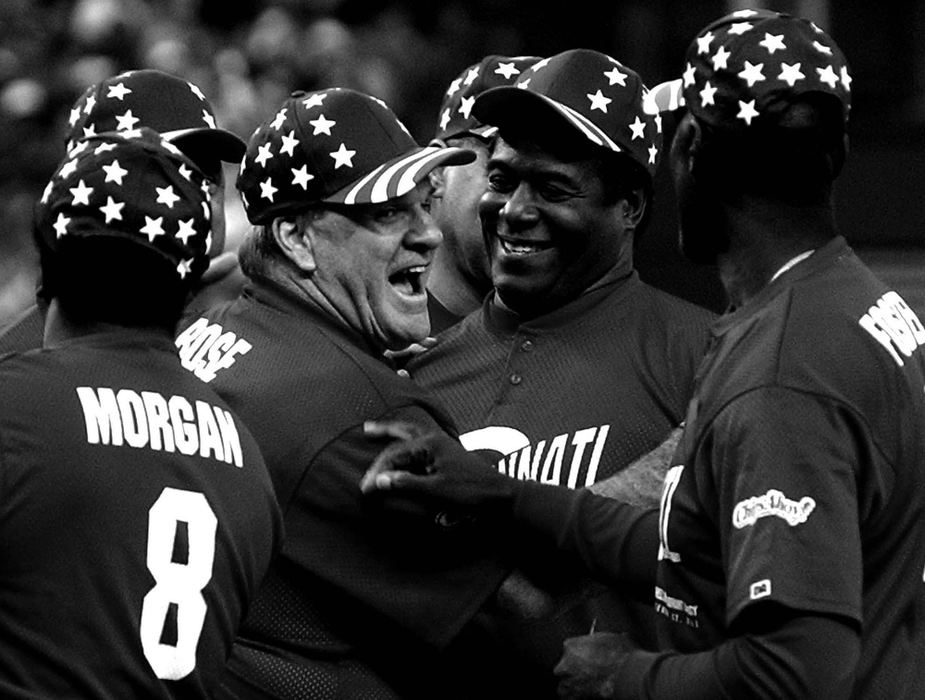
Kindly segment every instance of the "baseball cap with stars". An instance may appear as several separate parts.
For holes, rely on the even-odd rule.
[[[560,125],[574,131],[593,144],[613,152],[625,154],[640,165],[652,176],[656,168],[662,145],[661,119],[654,110],[649,113],[643,99],[647,90],[637,73],[608,55],[590,49],[572,49],[541,60],[522,72],[513,86],[502,86],[489,89],[477,97],[473,109],[475,116],[484,123],[499,127],[503,136],[506,129],[515,129],[534,120],[540,110],[556,116]]]
[[[160,133],[167,139],[185,150],[194,145],[199,150],[206,148],[217,159],[234,163],[239,163],[246,146],[238,136],[217,126],[212,106],[198,87],[189,81],[156,69],[140,69],[117,74],[89,87],[75,102],[69,113],[69,129],[65,138],[68,150],[81,139],[102,132],[131,130],[142,127],[148,127]]]
[[[445,94],[439,110],[437,128],[433,138],[444,140],[454,137],[471,134],[482,137],[488,137],[497,128],[480,123],[471,112],[476,96],[490,88],[513,84],[525,70],[541,59],[536,56],[522,56],[510,57],[498,55],[488,55],[479,62],[467,67],[451,82]]]
[[[852,80],[845,57],[833,40],[820,28],[809,20],[767,10],[745,9],[726,15],[701,30],[688,49],[683,77],[657,85],[649,94],[651,108],[667,112],[684,106],[698,118],[716,127],[742,130],[762,121],[762,116],[778,105],[785,106],[803,94],[818,93],[831,95],[841,103],[843,117],[847,121],[850,109]]]
[[[343,88],[333,88],[312,92],[295,92],[287,99],[273,117],[259,126],[249,140],[236,183],[249,220],[255,224],[267,223],[277,216],[296,213],[320,202],[349,205],[385,202],[408,193],[437,166],[463,164],[473,161],[476,155],[471,150],[419,145],[393,112],[383,101],[360,92]]]
[[[210,190],[204,174],[174,145],[152,129],[143,128],[98,134],[78,141],[62,161],[44,190],[35,212],[36,231],[49,251],[58,253],[62,239],[76,240],[106,237],[128,240],[155,251],[169,262],[180,279],[191,284],[207,269],[211,231],[210,220]]]

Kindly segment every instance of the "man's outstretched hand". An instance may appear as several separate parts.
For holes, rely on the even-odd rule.
[[[517,482],[499,473],[490,461],[477,453],[470,453],[454,438],[442,432],[425,432],[415,425],[396,421],[367,422],[364,429],[367,436],[392,441],[384,447],[361,480],[360,488],[366,494],[400,489],[404,494],[415,493],[430,501],[469,509],[504,508],[511,504],[516,494]]]
[[[608,633],[604,632],[566,639],[564,643],[564,654],[554,670],[559,682],[558,693],[560,698],[571,700],[601,700],[619,697],[619,672],[621,665],[627,654],[637,648],[628,635],[623,633]]]

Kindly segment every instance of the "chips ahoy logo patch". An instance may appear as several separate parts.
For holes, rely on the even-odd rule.
[[[769,489],[766,494],[749,498],[740,502],[735,506],[732,517],[733,526],[740,529],[753,525],[762,517],[775,516],[784,520],[792,527],[806,522],[816,505],[815,499],[805,496],[798,501],[787,498],[782,492],[776,489]]]

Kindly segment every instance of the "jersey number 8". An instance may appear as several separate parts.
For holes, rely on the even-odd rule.
[[[196,651],[206,615],[206,604],[201,592],[211,579],[215,550],[217,519],[203,493],[169,488],[164,489],[149,511],[147,551],[147,566],[156,583],[143,599],[140,626],[140,636],[144,655],[158,678],[165,680],[180,680],[193,671],[196,664]],[[184,562],[175,561],[174,550],[180,523],[185,523],[188,534],[188,553]],[[175,612],[176,626],[174,638],[165,641],[165,630],[170,612]]]

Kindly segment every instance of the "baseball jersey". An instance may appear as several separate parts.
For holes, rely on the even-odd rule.
[[[377,348],[329,314],[263,280],[248,286],[235,302],[214,308],[179,334],[176,341],[184,365],[223,396],[248,423],[265,455],[284,514],[287,537],[235,645],[226,686],[229,695],[247,696],[257,687],[265,696],[329,698],[447,697],[452,687],[437,691],[426,685],[435,660],[506,574],[494,538],[454,516],[418,507],[400,498],[380,501],[361,496],[359,481],[385,443],[364,436],[364,421],[394,418],[456,433],[451,420],[433,398],[391,367]]]
[[[595,288],[547,315],[523,323],[488,297],[483,307],[440,336],[437,345],[408,363],[411,378],[435,393],[451,411],[467,449],[493,451],[498,469],[515,478],[579,489],[616,474],[637,458],[658,446],[682,420],[692,391],[694,374],[707,346],[714,313],[649,286],[633,273]],[[595,621],[600,632],[635,628],[647,646],[656,645],[651,607],[625,602],[609,591],[574,592],[575,579],[561,576],[563,563],[542,554],[522,565],[528,581],[557,596],[565,607],[528,621],[520,619],[509,628],[495,653],[511,659],[519,655],[529,664],[512,683],[544,676],[546,686],[555,687],[551,672],[560,655],[563,638],[586,633]],[[655,505],[658,484],[649,499]]]
[[[842,238],[837,238],[779,277],[752,300],[717,323],[714,342],[701,371],[683,436],[667,478],[661,509],[661,529],[655,602],[662,646],[686,652],[706,651],[726,639],[736,619],[751,606],[770,601],[798,611],[851,619],[860,625],[862,645],[853,698],[894,698],[920,696],[912,675],[925,657],[925,396],[924,327],[905,301],[863,266]]]
[[[44,313],[41,307],[34,303],[24,309],[0,329],[0,356],[15,352],[22,352],[41,347],[44,333]]]
[[[268,473],[253,438],[223,400],[180,367],[170,335],[133,329],[73,338],[54,348],[7,356],[0,363],[0,695],[4,697],[209,698],[230,651],[233,636],[281,538],[281,522]]]

